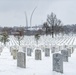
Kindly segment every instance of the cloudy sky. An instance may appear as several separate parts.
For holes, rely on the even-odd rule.
[[[57,18],[62,19],[60,20],[64,23],[62,24],[76,24],[76,0],[0,0],[0,26],[21,26],[19,25],[24,26],[26,26],[25,12],[26,12],[28,20],[28,23],[30,27],[30,17],[32,13],[32,11],[33,11],[35,7],[37,7],[33,14],[32,18],[32,22],[31,24],[34,25],[39,25],[46,21],[47,15],[50,14],[52,13],[50,12],[54,12],[57,16]]]

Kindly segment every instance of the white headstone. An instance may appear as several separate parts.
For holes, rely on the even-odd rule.
[[[10,47],[11,56],[12,54],[13,56],[13,50],[17,50],[18,52],[18,47],[17,46],[14,46]]]
[[[11,55],[13,55],[13,51],[12,53],[13,48],[11,46],[10,49]]]
[[[17,59],[17,54],[18,50],[14,49],[15,50],[12,50],[13,59]]]
[[[31,48],[27,48],[27,56],[31,56],[32,52],[32,49]]]
[[[22,68],[26,68],[26,54],[22,52],[18,52],[17,55],[17,66]]]
[[[75,52],[74,51],[74,47],[72,47],[72,49],[71,53]]]
[[[62,56],[63,56],[63,60],[64,62],[68,62],[68,51],[66,50],[61,50]]]
[[[45,56],[50,56],[50,49],[49,48],[45,48]]]
[[[23,52],[26,52],[26,47],[23,47]]]
[[[71,57],[71,48],[67,48],[68,52],[68,57]]]
[[[53,47],[51,49],[51,53],[54,53],[56,49],[57,48]]]
[[[58,72],[63,73],[63,63],[62,54],[58,53],[54,53],[56,54],[53,54],[53,71],[54,71]]]
[[[41,56],[41,50],[37,49],[35,51],[35,60],[41,60],[42,59]]]

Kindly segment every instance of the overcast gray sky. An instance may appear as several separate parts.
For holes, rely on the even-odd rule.
[[[26,11],[28,19],[28,23],[30,21],[30,17],[32,12],[36,6],[37,6],[37,7],[32,17],[32,25],[37,25],[41,24],[46,21],[47,15],[50,14],[52,13],[50,12],[54,12],[57,16],[57,18],[62,19],[60,20],[64,23],[62,24],[76,24],[76,0],[0,0],[0,26],[21,26],[19,25],[24,26],[26,25],[25,13],[24,12]],[[29,25],[30,27],[30,24]]]

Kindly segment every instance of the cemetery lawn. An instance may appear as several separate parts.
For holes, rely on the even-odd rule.
[[[4,47],[3,51],[0,56],[0,75],[76,75],[76,51],[74,51],[74,52],[71,56],[70,58],[69,56],[69,62],[64,62],[63,68],[63,72],[65,73],[62,74],[55,72],[52,71],[52,55],[51,53],[50,57],[45,57],[44,53],[43,51],[42,60],[35,60],[33,53],[31,57],[29,56],[26,57],[26,68],[21,68],[17,67],[17,59],[14,60],[12,56],[11,55],[9,48],[5,47]]]

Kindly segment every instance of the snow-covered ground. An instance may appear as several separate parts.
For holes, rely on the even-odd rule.
[[[17,41],[14,37],[10,37],[10,41],[11,42],[7,43],[6,47],[4,47],[2,52],[0,56],[0,75],[62,75],[62,74],[52,71],[52,54],[50,51],[51,56],[50,54],[50,57],[45,57],[44,55],[44,51],[42,54],[42,60],[35,60],[34,56],[34,52],[33,52],[31,57],[29,56],[26,57],[26,68],[21,68],[17,67],[17,60],[14,60],[12,56],[11,57],[10,48],[8,47],[16,45],[17,46],[18,46],[18,42]],[[67,36],[54,38],[54,39],[49,36],[48,37],[44,36],[42,36],[39,41],[39,45],[43,45],[45,47],[47,44],[47,47],[54,45],[57,46],[62,46],[66,45],[70,46],[74,46],[74,50],[75,48],[76,44],[76,38],[75,36],[71,37],[73,36]],[[63,73],[64,71],[63,75],[76,75],[76,51],[75,49],[74,52],[71,56],[70,58],[69,56],[69,62],[64,62],[63,69]],[[24,39],[24,40],[21,41],[21,46],[22,44],[26,46],[26,44],[31,46],[32,47],[31,45],[35,45],[36,44],[33,36],[29,37],[27,35]]]

